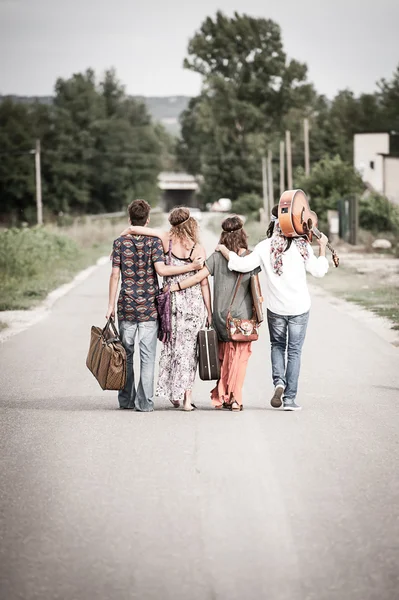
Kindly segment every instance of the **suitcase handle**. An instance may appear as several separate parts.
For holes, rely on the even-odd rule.
[[[105,326],[102,331],[102,336],[108,345],[108,343],[111,343],[117,341],[121,341],[120,336],[116,327],[114,321],[112,317],[109,317],[109,318]],[[115,336],[107,339],[105,335],[110,328],[111,328]]]

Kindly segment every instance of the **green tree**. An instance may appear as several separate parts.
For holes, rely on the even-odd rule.
[[[99,87],[100,96],[104,107],[104,116],[94,124],[95,149],[90,162],[91,168],[91,211],[109,211],[122,209],[134,197],[143,196],[153,203],[157,202],[157,176],[161,168],[162,145],[159,138],[160,132],[153,124],[144,104],[126,96],[125,92],[114,71],[110,70],[105,75]]]
[[[162,171],[179,171],[179,160],[177,154],[177,149],[178,141],[176,137],[168,132],[161,122],[154,124],[154,130],[160,145],[161,153],[160,159],[161,161],[161,167]]]
[[[383,116],[384,128],[389,131],[393,130],[399,133],[399,63],[390,81],[383,79],[378,83],[379,96],[381,105],[381,109]]]
[[[320,106],[321,110],[317,112],[312,122],[311,151],[314,150],[314,143],[317,143],[318,153],[334,155],[339,155],[345,162],[353,162],[353,138],[355,133],[378,131],[384,128],[384,121],[379,98],[377,94],[362,94],[357,99],[351,90],[344,90],[339,92],[330,104],[326,102]]]
[[[182,141],[178,152],[184,165],[190,172],[201,172],[204,177],[203,193],[206,201],[211,201],[221,195],[236,199],[243,194],[252,192],[259,193],[261,188],[261,157],[278,132],[284,127],[284,116],[290,108],[299,107],[311,99],[314,90],[306,82],[306,66],[294,60],[288,62],[283,49],[280,27],[272,20],[254,18],[236,13],[231,19],[218,11],[214,20],[208,17],[189,43],[185,67],[200,74],[203,79],[202,94],[192,101],[182,116]]]
[[[56,81],[54,102],[45,105],[37,103],[23,104],[9,99],[0,102],[0,142],[1,146],[0,173],[0,216],[14,215],[14,220],[35,221],[35,198],[34,159],[31,153],[37,139],[41,140],[42,180],[44,208],[46,212],[82,214],[89,212],[114,211],[124,208],[129,200],[142,195],[154,204],[158,200],[157,176],[162,166],[162,160],[172,162],[173,143],[161,126],[154,126],[144,104],[128,97],[114,70],[107,71],[99,85],[92,70]]]
[[[317,212],[319,219],[325,219],[327,210],[330,209],[337,209],[337,200],[347,197],[360,194],[365,188],[360,176],[351,164],[346,163],[338,156],[331,158],[327,156],[314,165],[309,176],[305,176],[303,169],[299,169],[295,182],[296,187],[303,189],[310,199],[311,208]]]
[[[58,199],[58,208],[66,212],[70,211],[84,213],[89,211],[91,198],[90,173],[90,162],[93,157],[96,146],[95,124],[105,116],[104,104],[96,88],[95,74],[92,70],[88,70],[84,73],[76,74],[66,80],[58,79],[55,86],[54,113],[55,128],[57,133],[55,145],[56,157],[53,173],[53,189]]]
[[[236,213],[248,216],[249,218],[256,219],[259,217],[259,211],[263,206],[263,199],[256,194],[244,194],[234,201],[232,205],[232,211]]]
[[[13,221],[26,219],[26,210],[30,205],[34,206],[35,198],[34,158],[32,152],[35,142],[33,126],[30,116],[30,107],[25,105],[15,103],[9,99],[5,99],[0,105],[0,215],[4,218],[6,214],[11,216]]]

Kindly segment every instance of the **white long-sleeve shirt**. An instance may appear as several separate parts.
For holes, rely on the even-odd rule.
[[[229,270],[241,272],[248,272],[260,266],[265,273],[268,286],[264,292],[266,307],[274,313],[281,315],[297,315],[305,313],[310,309],[311,301],[306,279],[306,271],[317,277],[322,277],[327,273],[329,266],[326,256],[316,257],[310,244],[308,244],[309,259],[305,262],[294,242],[282,256],[282,275],[277,275],[273,270],[270,258],[270,246],[271,242],[270,237],[257,245],[252,253],[244,257],[239,257],[235,252],[229,251]]]

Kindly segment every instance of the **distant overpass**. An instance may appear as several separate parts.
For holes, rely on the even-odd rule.
[[[161,172],[158,177],[158,186],[162,193],[161,201],[163,209],[168,212],[169,211],[176,206],[198,207],[198,202],[196,193],[199,189],[199,180],[192,175],[180,172]]]

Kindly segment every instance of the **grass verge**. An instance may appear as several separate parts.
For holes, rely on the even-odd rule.
[[[376,260],[376,269],[363,273],[359,272],[357,269],[340,265],[338,269],[331,268],[327,276],[321,279],[312,279],[312,283],[318,285],[330,293],[350,302],[354,303],[367,309],[378,315],[386,318],[391,321],[393,329],[399,330],[399,286],[396,280],[394,280],[378,266],[378,260]]]
[[[14,228],[0,232],[0,311],[9,310],[29,309],[44,299],[50,291],[61,285],[70,281],[76,273],[95,263],[97,259],[110,254],[113,241],[126,226],[126,220],[90,220],[83,223],[77,223],[69,227],[60,228],[53,226],[18,229]],[[155,214],[150,221],[153,226],[159,226],[163,221],[163,215]]]

